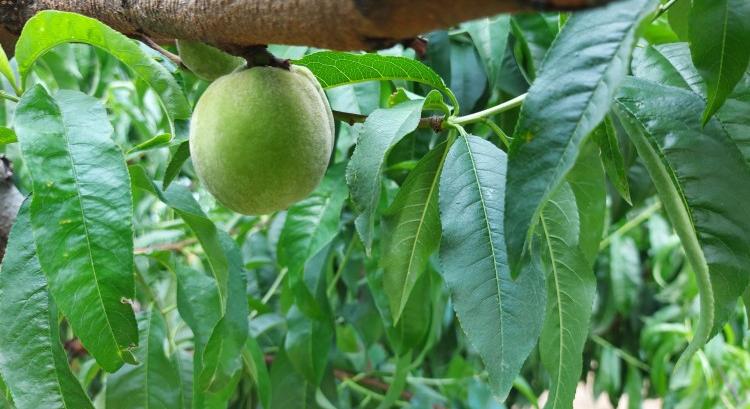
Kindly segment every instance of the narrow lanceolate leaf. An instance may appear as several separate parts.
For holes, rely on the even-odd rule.
[[[347,168],[346,178],[355,207],[360,213],[355,222],[359,234],[368,252],[372,245],[375,213],[380,200],[382,175],[388,152],[399,141],[418,127],[424,100],[415,100],[402,103],[392,108],[375,110],[367,119],[359,135],[357,145]]]
[[[307,382],[304,377],[295,370],[290,361],[285,351],[281,350],[275,355],[270,374],[272,388],[271,397],[271,405],[270,409],[316,409],[318,406],[315,402],[315,393],[317,388],[313,385]]]
[[[20,409],[48,408],[53,409],[82,408],[94,408],[85,392],[68,366],[67,356],[60,342],[57,311],[47,291],[47,283],[38,261],[31,225],[28,201],[21,207],[9,238],[7,250],[0,272],[0,324],[4,329],[0,334],[0,372],[11,392],[16,407]]]
[[[438,191],[439,177],[447,149],[445,144],[441,144],[426,155],[409,175],[399,191],[394,201],[384,214],[382,225],[382,255],[381,262],[384,272],[383,282],[385,291],[390,303],[390,309],[394,322],[398,322],[416,282],[425,269],[430,256],[437,250],[440,240],[440,221],[438,205]]]
[[[689,19],[689,40],[693,63],[707,83],[707,104],[703,113],[704,125],[720,107],[747,70],[750,57],[750,2],[743,0],[694,0]]]
[[[617,87],[627,73],[629,60],[640,23],[655,7],[656,2],[651,0],[625,0],[594,10],[576,14],[566,23],[549,52],[524,104],[509,158],[506,219],[505,223],[511,269],[516,272],[534,227],[538,220],[541,209],[575,163],[582,141],[590,134],[606,115]]]
[[[324,88],[328,88],[367,81],[394,80],[404,80],[422,83],[430,86],[442,92],[450,98],[456,107],[455,98],[438,74],[429,67],[418,61],[404,57],[390,56],[369,53],[365,54],[358,54],[330,51],[323,51],[307,55],[301,59],[294,61],[294,64],[304,66],[311,70]]]
[[[257,341],[253,338],[249,336],[243,355],[243,360],[252,378],[261,403],[264,408],[271,408],[271,384],[270,375],[265,360],[264,354]]]
[[[639,296],[639,290],[642,282],[641,273],[641,262],[638,248],[634,240],[630,237],[625,237],[615,236],[610,246],[610,269],[611,291],[613,300],[618,311],[627,314],[637,303]]]
[[[485,18],[466,23],[464,25],[472,39],[483,62],[490,84],[494,87],[500,80],[500,76],[502,69],[503,59],[508,42],[511,25],[509,15],[502,15],[494,18]]]
[[[158,188],[148,177],[142,167],[134,166],[130,170],[134,185],[155,195],[174,210],[196,234],[206,254],[214,280],[210,280],[217,291],[220,304],[219,319],[206,341],[203,360],[196,360],[200,365],[199,382],[196,382],[195,389],[201,391],[208,389],[217,393],[227,387],[233,380],[235,375],[241,368],[240,354],[247,336],[247,320],[248,308],[245,291],[245,272],[241,255],[238,248],[228,234],[218,229],[203,212],[189,190],[179,185],[172,185],[165,192]]]
[[[333,318],[326,292],[326,273],[330,252],[330,245],[326,247],[313,256],[306,266],[302,284],[313,298],[312,302],[316,303],[315,308],[318,313],[313,315],[306,312],[304,308],[293,305],[286,315],[288,330],[284,344],[284,348],[293,367],[304,376],[307,382],[315,386],[319,386],[328,363],[328,353],[332,345],[334,334],[334,325]]]
[[[623,122],[632,132],[643,132],[661,157],[679,193],[681,202],[686,203],[692,234],[696,235],[708,266],[716,311],[712,334],[720,329],[733,312],[737,299],[748,284],[747,266],[750,262],[750,223],[744,203],[750,199],[750,170],[739,148],[716,119],[710,120],[704,127],[700,120],[703,103],[701,99],[691,92],[646,81],[633,79],[624,86],[617,101],[617,112],[629,120]]]
[[[89,44],[107,51],[131,69],[157,92],[169,116],[174,119],[185,119],[190,117],[191,111],[190,106],[179,85],[168,71],[141,49],[136,42],[95,19],[72,13],[47,10],[38,13],[27,22],[16,44],[15,56],[23,84],[31,72],[33,64],[48,51],[61,44],[73,42]]]
[[[568,175],[567,180],[575,195],[580,223],[579,247],[589,262],[590,267],[594,265],[604,230],[606,206],[606,192],[605,177],[597,147],[593,139],[584,143],[576,163]]]
[[[138,409],[180,409],[182,400],[180,382],[180,375],[174,361],[170,359],[165,349],[169,335],[164,318],[159,311],[152,310],[141,313],[139,317],[140,345],[135,354],[139,361],[139,365],[127,365],[106,378],[106,407],[110,409]]]
[[[564,183],[552,197],[543,210],[541,217],[541,250],[545,257],[545,264],[547,275],[547,309],[539,344],[542,363],[550,374],[549,397],[545,409],[571,408],[577,385],[582,369],[582,352],[589,329],[589,324],[596,287],[596,280],[591,267],[578,246],[578,217],[575,196],[568,185]]]
[[[110,138],[113,131],[104,108],[97,100],[79,92],[61,91],[53,98],[39,85],[26,92],[17,107],[15,125],[23,156],[33,180],[33,198],[31,206],[31,220],[41,266],[48,279],[49,289],[57,304],[86,348],[106,371],[114,372],[125,362],[135,362],[130,351],[138,342],[137,324],[129,300],[134,298],[133,259],[132,201],[129,178],[123,154]]]
[[[627,202],[632,204],[628,178],[628,173],[613,124],[611,118],[607,117],[603,123],[593,132],[592,137],[599,148],[601,159],[609,179],[619,193]]]
[[[341,183],[345,168],[341,163],[329,170],[323,181],[315,191],[306,199],[293,205],[288,211],[277,246],[277,254],[279,265],[288,269],[291,285],[295,286],[302,281],[301,277],[306,262],[312,257],[317,254],[335,238],[338,233],[341,212],[348,195],[347,185]]]
[[[444,279],[451,293],[458,318],[470,342],[479,352],[489,373],[494,393],[500,400],[506,397],[521,367],[534,346],[539,335],[544,309],[543,274],[533,264],[516,280],[512,279],[508,268],[503,228],[506,164],[506,155],[491,143],[474,136],[462,137],[457,140],[448,153],[441,176],[439,202],[443,236],[440,251]]]

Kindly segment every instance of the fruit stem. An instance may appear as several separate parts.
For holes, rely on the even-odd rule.
[[[290,60],[277,58],[268,50],[267,45],[255,45],[257,46],[243,47],[230,46],[223,48],[232,54],[244,58],[247,62],[247,67],[249,68],[267,66],[289,70],[291,65]]]

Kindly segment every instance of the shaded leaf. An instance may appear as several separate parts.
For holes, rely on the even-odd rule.
[[[31,206],[31,222],[36,240],[40,264],[48,279],[49,289],[57,304],[86,348],[106,371],[114,372],[125,362],[135,362],[130,351],[138,342],[137,324],[129,301],[134,298],[133,259],[132,201],[129,179],[123,154],[111,139],[113,131],[104,108],[96,99],[75,91],[60,91],[53,100],[41,86],[36,86],[26,92],[17,108],[15,124],[23,156],[32,178],[34,194]]]
[[[567,184],[563,184],[546,205],[541,215],[541,250],[544,254],[545,266],[547,273],[547,307],[546,316],[540,338],[539,347],[542,363],[550,374],[549,397],[545,408],[570,408],[574,399],[577,383],[582,371],[582,357],[583,347],[588,335],[589,324],[596,287],[596,280],[592,270],[585,256],[578,247],[579,230],[575,195]]]
[[[505,187],[506,155],[491,143],[474,136],[461,137],[452,146],[445,161],[440,183],[440,212],[443,236],[440,252],[444,279],[452,295],[455,310],[469,341],[479,352],[489,373],[494,393],[500,400],[506,397],[525,360],[535,345],[541,326],[544,309],[543,277],[540,270],[530,263],[518,280],[512,280],[507,264],[503,227]]]
[[[357,230],[368,253],[372,245],[375,213],[380,198],[382,175],[388,153],[393,146],[405,136],[417,128],[421,116],[424,100],[414,100],[405,102],[389,109],[379,109],[373,112],[367,119],[359,135],[357,145],[347,168],[346,179],[350,190],[353,203],[360,214],[355,221]]]
[[[315,401],[315,386],[305,381],[304,377],[295,370],[284,351],[281,350],[275,355],[270,374],[272,389],[271,405],[270,409],[312,409],[317,408]]]
[[[610,181],[625,201],[632,204],[628,179],[628,173],[613,124],[611,118],[607,117],[603,123],[595,129],[592,135],[594,142],[598,145],[601,158],[603,164]]]
[[[499,81],[502,70],[503,59],[507,45],[510,28],[510,16],[506,15],[502,15],[492,18],[485,18],[466,23],[463,25],[469,33],[483,62],[490,84],[494,88]]]
[[[699,115],[703,108],[703,101],[693,93],[676,88],[663,86],[648,81],[632,79],[628,81],[621,91],[617,104],[618,114],[624,117],[623,123],[631,133],[643,131],[669,171],[683,202],[687,204],[688,215],[708,265],[716,308],[716,313],[712,333],[718,331],[734,311],[737,299],[742,293],[748,282],[746,267],[750,261],[750,221],[746,216],[745,198],[750,199],[750,169],[737,146],[715,119],[702,126]]]
[[[9,239],[6,253],[0,272],[0,324],[4,330],[0,334],[0,371],[11,392],[15,406],[20,409],[48,408],[53,409],[78,408],[93,408],[92,404],[68,366],[67,356],[61,345],[57,311],[47,291],[47,283],[38,260],[31,227],[29,202],[27,201],[20,209]]]
[[[627,73],[628,63],[640,23],[655,8],[656,2],[651,0],[626,0],[613,3],[607,6],[573,15],[563,28],[548,54],[523,106],[509,158],[506,219],[505,224],[511,270],[516,272],[542,208],[576,161],[582,141],[590,134],[606,115],[616,89]]]
[[[106,378],[106,392],[107,396],[106,405],[107,409],[177,409],[182,408],[182,394],[179,371],[177,367],[167,354],[165,348],[169,336],[165,320],[159,311],[152,309],[139,314],[140,344],[135,353],[140,365],[126,365]]]
[[[578,210],[580,226],[579,247],[589,262],[590,267],[594,265],[604,231],[607,195],[606,194],[605,176],[597,150],[597,146],[593,140],[587,140],[581,147],[581,151],[576,163],[567,176],[567,181],[574,193]]]
[[[264,408],[271,408],[271,391],[272,386],[268,368],[267,368],[264,355],[257,341],[253,337],[248,337],[247,343],[243,353],[243,358],[256,386],[257,391],[260,401]]]
[[[692,59],[696,68],[707,84],[707,103],[703,116],[704,126],[711,116],[723,105],[724,101],[744,75],[750,61],[750,4],[745,0],[693,0],[689,18],[688,34]]]
[[[447,151],[446,144],[441,144],[421,159],[415,168],[408,176],[390,207],[383,214],[382,229],[382,252],[381,264],[384,271],[383,282],[385,293],[388,297],[393,321],[398,321],[417,280],[426,268],[430,256],[438,249],[440,238],[440,222],[438,204],[438,189],[439,177]]]

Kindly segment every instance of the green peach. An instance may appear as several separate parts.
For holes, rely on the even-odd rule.
[[[281,210],[306,197],[316,188],[326,171],[333,147],[334,135],[333,115],[323,90],[311,72],[304,67],[292,66],[290,70],[268,67],[256,67],[234,73],[220,78],[209,86],[195,107],[190,130],[190,149],[197,174],[209,192],[228,208],[240,213],[258,215]]]

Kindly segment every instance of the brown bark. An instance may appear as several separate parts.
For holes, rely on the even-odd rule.
[[[575,9],[603,4],[611,0],[1,0],[0,5],[0,23],[12,32],[19,32],[24,22],[40,10],[52,9],[76,12],[96,18],[128,35],[144,35],[158,39],[181,39],[196,40],[225,47],[273,44],[303,45],[342,50],[350,50],[382,48],[394,43],[438,28],[451,26],[463,21],[504,12],[514,12],[533,8],[562,9]]]
[[[0,261],[3,259],[7,242],[8,235],[12,226],[19,208],[23,200],[23,198],[10,179],[12,175],[9,163],[4,157],[0,157]]]

